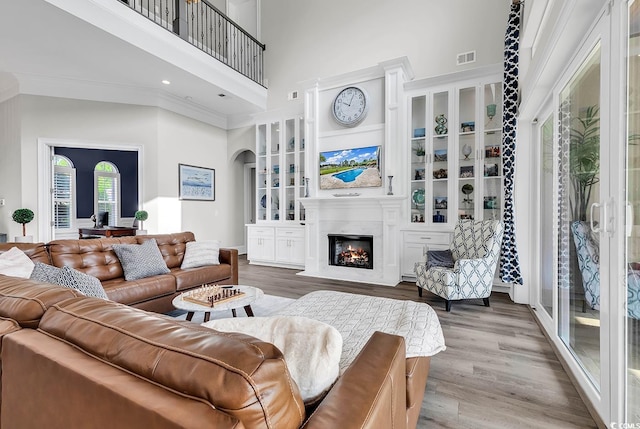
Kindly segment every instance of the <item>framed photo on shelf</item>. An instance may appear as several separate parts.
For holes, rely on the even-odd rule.
[[[461,166],[460,169],[460,178],[473,178],[474,176],[474,166]]]
[[[434,179],[444,179],[448,178],[448,170],[446,169],[439,169],[433,171],[433,175]]]
[[[485,149],[485,158],[497,158],[501,156],[501,153],[500,146],[486,146]]]
[[[499,175],[499,169],[498,164],[485,164],[484,167],[484,176],[487,177],[494,177]]]
[[[447,160],[447,149],[441,149],[437,150],[434,150],[434,162],[446,162]]]
[[[447,209],[448,204],[447,203],[447,197],[434,197],[434,208],[437,209]]]
[[[215,201],[215,170],[213,169],[183,164],[179,164],[179,200],[186,200],[209,201]]]

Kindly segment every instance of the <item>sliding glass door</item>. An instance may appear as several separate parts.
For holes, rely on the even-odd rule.
[[[627,55],[627,120],[626,145],[626,216],[625,220],[626,230],[626,268],[626,305],[627,311],[625,315],[626,335],[626,422],[640,422],[640,0],[629,1],[628,18],[628,25],[629,33]]]
[[[600,190],[600,81],[601,49],[598,43],[561,91],[558,102],[559,110],[559,176],[558,265],[558,334],[598,390],[601,384],[600,339],[600,305],[601,289],[605,288],[605,283],[600,283],[601,273],[600,241],[604,230]]]

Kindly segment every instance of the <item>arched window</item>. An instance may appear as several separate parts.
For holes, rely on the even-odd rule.
[[[94,203],[95,213],[99,216],[103,213],[108,213],[108,225],[115,226],[118,224],[120,205],[120,175],[116,165],[107,161],[101,161],[94,167]],[[99,221],[103,219],[100,217]]]
[[[54,155],[53,159],[54,173],[52,195],[54,226],[56,230],[72,229],[73,221],[75,217],[75,184],[76,172],[72,161],[67,157],[60,155]]]

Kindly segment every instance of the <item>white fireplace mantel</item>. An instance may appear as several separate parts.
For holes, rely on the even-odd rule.
[[[392,286],[397,285],[401,279],[399,251],[401,212],[406,196],[385,195],[381,196],[355,196],[302,198],[301,203],[305,206],[306,216],[306,231],[305,270],[298,274],[308,276]],[[333,266],[329,265],[328,234],[359,235],[370,235],[374,237],[374,269],[365,269]]]

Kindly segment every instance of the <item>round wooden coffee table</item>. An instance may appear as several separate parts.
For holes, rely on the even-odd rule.
[[[241,285],[225,286],[223,290],[237,289],[244,292],[244,296],[226,301],[217,303],[212,307],[191,302],[183,299],[184,294],[179,295],[173,299],[172,304],[177,309],[187,311],[186,320],[191,321],[196,312],[204,312],[204,322],[210,321],[210,315],[212,311],[222,311],[231,310],[233,317],[236,317],[236,309],[243,307],[248,317],[254,316],[251,306],[257,299],[261,298],[265,295],[262,290],[258,288],[250,286]]]

